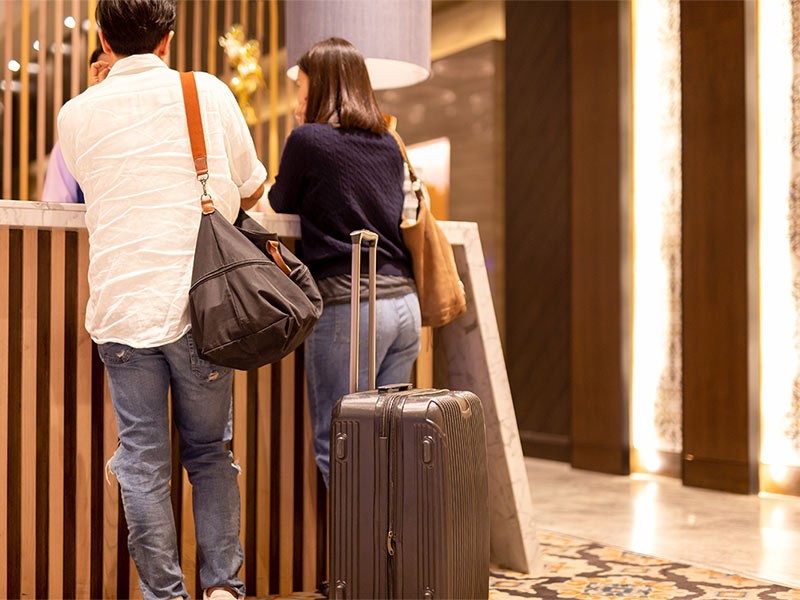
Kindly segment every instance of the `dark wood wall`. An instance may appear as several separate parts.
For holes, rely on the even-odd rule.
[[[506,4],[506,114],[507,364],[523,445],[527,455],[568,461],[575,467],[620,474],[630,471],[629,427],[631,364],[631,171],[629,2],[599,1],[585,2],[511,2]],[[747,0],[700,0],[681,3],[683,147],[683,447],[681,476],[684,484],[746,493],[757,491],[758,441],[757,171],[755,163],[754,8]]]
[[[748,48],[747,28],[754,26],[746,13],[753,5],[745,0],[715,1],[683,2],[681,6],[683,157],[683,375],[684,379],[683,424],[684,447],[683,481],[690,485],[742,492],[756,492],[758,459],[757,276],[755,250],[757,242],[757,192],[752,189],[756,175],[755,165],[748,161],[748,133],[748,81],[753,81],[746,58],[755,56]]]
[[[611,0],[570,3],[572,143],[572,236],[571,240],[572,324],[572,464],[578,467],[618,474],[629,473],[629,318],[629,255],[627,247],[630,237],[629,210],[630,200],[624,185],[626,175],[624,159],[623,102],[624,53],[620,23],[627,13],[627,3]]]
[[[506,148],[505,178],[506,184],[506,313],[509,317],[506,332],[506,361],[524,452],[529,455],[567,461],[570,455],[570,126],[569,5],[565,2],[508,2],[506,6],[506,75],[505,80]]]
[[[524,449],[528,455],[567,461],[578,467],[616,473],[628,473],[628,296],[627,243],[630,236],[623,179],[621,114],[620,21],[627,4],[614,1],[598,2],[514,2],[506,4],[506,167],[507,311],[509,326],[506,333],[508,371]]]

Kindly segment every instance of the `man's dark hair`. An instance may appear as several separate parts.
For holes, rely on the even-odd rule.
[[[106,40],[114,53],[121,56],[128,56],[136,54],[147,54],[153,52],[165,36],[175,28],[177,9],[176,0],[98,0],[96,11],[96,21]]]

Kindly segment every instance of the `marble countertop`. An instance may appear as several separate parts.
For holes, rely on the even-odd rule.
[[[76,230],[85,228],[85,208],[83,204],[56,203],[10,200],[0,200],[0,226],[17,227],[50,228]],[[295,215],[250,212],[250,214],[265,227],[283,237],[300,238],[300,229],[299,218]],[[452,245],[463,245],[470,232],[477,232],[477,223],[467,222],[441,221],[441,225]]]

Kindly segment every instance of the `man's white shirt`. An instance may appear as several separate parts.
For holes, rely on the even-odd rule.
[[[197,234],[201,216],[200,199],[202,188],[194,171],[179,75],[153,54],[125,57],[114,64],[106,79],[65,104],[58,115],[58,130],[64,161],[84,192],[90,245],[89,284],[90,291],[85,326],[95,343],[119,342],[135,347],[157,347],[180,339],[189,330],[188,297]],[[230,90],[223,82],[206,73],[195,73],[203,123],[210,176],[208,188],[217,209],[232,222],[238,211],[241,197],[251,197],[266,178],[266,170],[258,159],[248,127]]]

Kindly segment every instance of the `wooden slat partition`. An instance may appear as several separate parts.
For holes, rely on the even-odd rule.
[[[116,424],[101,362],[83,326],[87,298],[88,237],[85,231],[43,230],[0,227],[0,356],[0,397],[3,401],[0,420],[0,522],[10,525],[0,529],[0,597],[103,598],[141,597],[135,573],[125,546],[126,530],[116,479],[106,476],[105,465],[116,449]],[[325,492],[319,486],[304,386],[303,354],[295,354],[274,365],[235,374],[233,452],[243,471],[239,479],[242,507],[242,542],[247,554],[241,574],[250,595],[261,597],[313,590],[325,571]],[[202,593],[197,583],[195,543],[191,509],[191,487],[183,469],[176,467],[180,492],[176,520],[187,587],[194,598]]]
[[[38,15],[38,41],[40,50],[37,54],[37,65],[38,71],[36,79],[37,83],[36,106],[36,185],[35,198],[41,198],[44,180],[46,160],[46,128],[47,120],[46,107],[47,93],[38,93],[38,90],[46,90],[47,82],[47,66],[46,62],[48,43],[47,27],[48,23],[46,10],[39,10]]]
[[[36,473],[37,447],[36,425],[37,369],[37,278],[38,273],[37,250],[37,230],[25,229],[22,233],[22,276],[21,287],[22,294],[20,310],[22,317],[20,392],[16,408],[19,412],[17,419],[20,426],[19,436],[20,500],[20,597],[36,598],[36,511],[25,509],[37,506]]]
[[[33,2],[29,0],[8,0],[0,5],[4,15],[3,66],[13,59],[21,64],[17,73],[5,67],[2,78],[3,129],[0,174],[0,189],[4,199],[41,200],[47,165],[53,145],[57,140],[57,115],[63,103],[83,91],[88,83],[88,57],[98,45],[95,17],[96,0],[52,0]],[[235,24],[242,24],[247,39],[256,38],[266,56],[261,62],[269,65],[267,88],[258,90],[254,102],[260,120],[252,129],[258,155],[268,167],[269,177],[274,179],[284,138],[293,126],[291,110],[286,111],[288,104],[279,98],[285,94],[293,96],[292,82],[284,77],[284,60],[279,51],[281,4],[276,0],[214,0],[202,1],[180,0],[178,4],[178,20],[169,64],[178,70],[200,70],[213,73],[227,82],[232,74],[217,39]],[[63,20],[69,16],[75,20],[75,26],[68,29]],[[278,132],[281,119],[284,124],[283,136]],[[38,50],[34,49],[34,40],[38,41]]]
[[[1,442],[8,439],[9,379],[9,363],[7,359],[0,359],[0,557],[9,555],[8,548],[8,540],[6,520],[8,513],[8,445]],[[9,357],[9,287],[5,285],[0,285],[0,357]],[[10,262],[10,231],[6,228],[0,228],[0,275],[4,280],[9,278]],[[0,592],[8,588],[7,571],[7,560],[0,559]]]
[[[91,399],[92,391],[91,382],[93,348],[91,341],[80,326],[85,322],[86,303],[88,299],[88,283],[82,274],[88,272],[88,237],[86,231],[79,231],[77,238],[77,271],[78,275],[77,296],[77,319],[79,330],[74,350],[77,362],[76,381],[76,411],[74,448],[66,448],[67,452],[75,452],[75,480],[74,484],[75,506],[75,543],[76,547],[75,564],[75,595],[80,598],[91,597],[91,553],[87,550],[91,549],[92,534],[91,511],[92,505],[91,486],[85,484],[92,481],[93,471],[91,460],[91,424],[93,416]]]
[[[20,95],[19,136],[19,148],[20,190],[18,198],[22,200],[29,200],[29,174],[30,164],[27,158],[29,154],[30,132],[30,78],[29,67],[30,45],[30,4],[29,0],[22,0],[21,6],[23,17],[20,22],[21,37],[20,42]]]
[[[3,179],[2,188],[3,198],[13,198],[12,175],[13,152],[12,143],[13,128],[12,71],[6,67],[4,71],[3,112]],[[7,65],[13,54],[14,24],[14,2],[6,1],[5,6],[5,26],[4,31],[5,39],[3,64]]]
[[[186,20],[187,5],[184,1],[178,4],[178,9],[176,31],[176,39],[173,43],[176,45],[171,52],[177,54],[177,63],[172,65],[179,71],[186,71],[186,44],[182,43],[186,36],[187,29]]]
[[[259,117],[254,127],[254,139],[257,153],[259,157],[264,157],[263,128],[263,122],[261,118],[261,108],[263,104],[264,90],[261,86],[256,92],[255,100],[256,114]],[[263,0],[258,0],[256,6],[256,12],[255,35],[257,40],[263,40],[265,28],[265,6]],[[268,176],[274,177],[274,174],[268,172]]]
[[[50,341],[49,398],[50,402],[49,437],[48,520],[48,597],[53,598],[63,597],[64,557],[63,533],[64,529],[64,471],[62,457],[64,456],[65,394],[65,365],[63,359],[66,340],[65,324],[66,320],[65,300],[66,284],[66,231],[56,230],[51,233],[50,314]]]
[[[55,125],[58,113],[64,100],[63,95],[64,76],[62,47],[57,35],[54,36],[53,83],[53,94],[52,98],[53,104],[53,131],[54,141],[58,139],[58,133]],[[54,33],[60,30],[58,25],[63,22],[64,14],[64,0],[52,0],[51,5],[54,16]]]
[[[81,67],[80,52],[73,51],[73,49],[81,48],[80,25],[81,4],[80,0],[73,0],[69,6],[70,15],[75,19],[77,23],[71,30],[70,43],[71,47],[69,55],[70,57],[70,97],[75,97],[81,92],[80,71]]]
[[[269,97],[270,117],[268,153],[269,157],[268,166],[270,181],[274,181],[274,177],[277,173],[279,160],[278,113],[279,64],[278,57],[278,5],[277,0],[269,0],[269,61],[270,67],[269,86]]]

